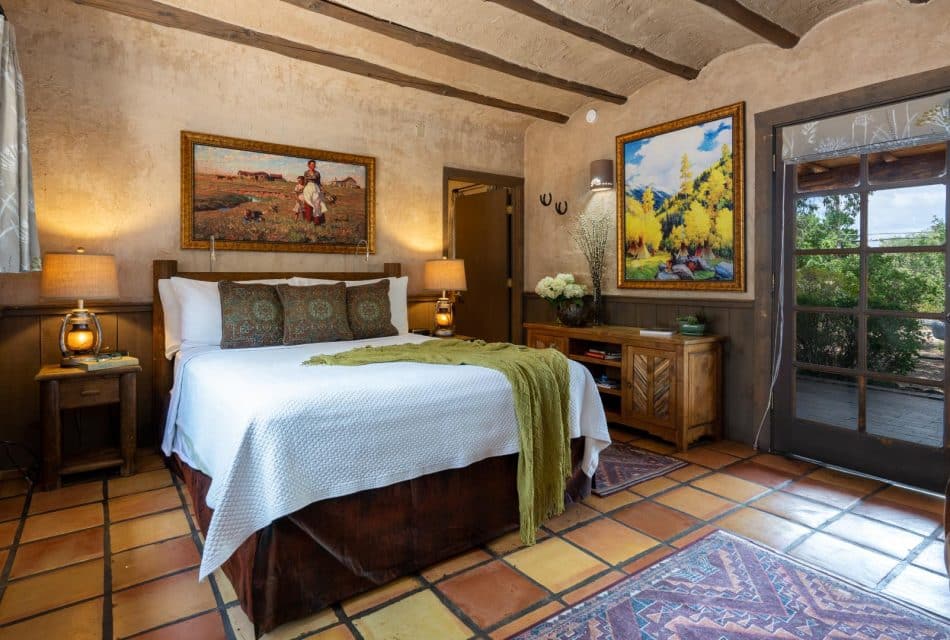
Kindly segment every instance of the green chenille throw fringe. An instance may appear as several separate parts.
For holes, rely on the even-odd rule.
[[[444,339],[411,344],[359,348],[338,354],[314,356],[303,365],[351,366],[402,361],[446,365],[473,365],[497,370],[504,374],[512,386],[515,410],[519,428],[520,450],[517,483],[519,500],[521,540],[526,544],[534,544],[538,527],[545,519],[564,512],[565,482],[571,471],[569,416],[569,371],[567,359],[558,351],[551,349],[536,349],[504,343],[467,342],[453,339]]]

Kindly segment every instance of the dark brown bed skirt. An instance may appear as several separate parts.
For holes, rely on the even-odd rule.
[[[313,614],[335,603],[451,557],[518,528],[519,518],[516,484],[517,454],[486,459],[467,467],[443,471],[384,487],[315,503],[275,521],[246,540],[221,568],[235,587],[242,608],[254,624],[256,638],[284,623]],[[176,456],[173,460],[192,497],[200,529],[206,536],[212,513],[204,501],[212,479],[180,461]],[[583,454],[583,438],[572,440],[573,475],[567,485],[566,500],[577,501],[590,493],[591,480],[579,469]]]

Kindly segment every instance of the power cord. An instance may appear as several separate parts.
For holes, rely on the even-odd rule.
[[[31,486],[35,484],[38,473],[38,457],[34,451],[27,445],[21,442],[6,440],[0,440],[0,445],[3,455],[10,464],[12,468],[15,468],[20,474]],[[27,465],[21,465],[14,453],[17,449],[25,453],[29,460]]]

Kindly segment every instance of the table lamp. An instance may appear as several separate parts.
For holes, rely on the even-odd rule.
[[[62,356],[61,367],[78,366],[81,361],[96,360],[102,343],[102,332],[98,317],[83,306],[85,300],[114,299],[118,297],[117,271],[114,256],[108,255],[87,254],[81,247],[76,253],[47,253],[44,258],[41,279],[41,296],[48,299],[78,299],[77,307],[65,315],[61,328],[59,339]]]
[[[436,327],[434,335],[441,337],[451,337],[454,333],[454,322],[453,299],[449,297],[448,292],[451,292],[453,297],[455,292],[466,290],[466,280],[463,260],[442,258],[438,260],[430,260],[425,263],[424,276],[424,288],[431,290],[442,290],[442,295],[436,303],[435,321]]]

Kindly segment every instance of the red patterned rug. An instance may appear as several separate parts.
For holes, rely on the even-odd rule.
[[[809,639],[916,640],[947,640],[950,636],[950,621],[868,591],[744,539],[722,531],[717,531],[518,635],[516,640],[721,640]]]
[[[686,465],[686,462],[639,448],[627,443],[614,443],[600,453],[599,465],[594,478],[592,492],[601,497],[609,495],[636,484],[656,477]]]

